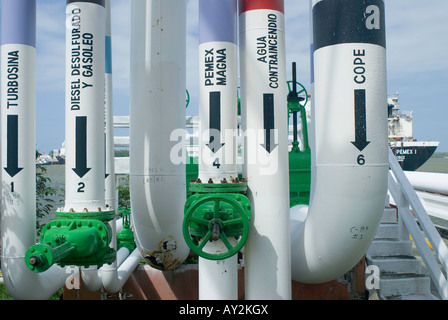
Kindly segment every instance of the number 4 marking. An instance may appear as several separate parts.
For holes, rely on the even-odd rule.
[[[218,168],[216,169],[220,169],[220,165],[221,166],[219,162],[219,161],[218,157],[213,163],[213,166],[216,167]]]

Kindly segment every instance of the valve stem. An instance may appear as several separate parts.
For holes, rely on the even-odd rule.
[[[211,240],[213,241],[217,241],[219,238],[220,233],[221,229],[220,224],[217,222],[213,222],[211,226],[212,228],[212,233]]]
[[[29,263],[31,266],[35,266],[39,265],[40,261],[40,259],[36,256],[32,256],[31,258],[30,256]]]

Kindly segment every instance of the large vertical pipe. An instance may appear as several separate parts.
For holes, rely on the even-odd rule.
[[[199,0],[199,109],[200,131],[200,147],[199,178],[206,183],[211,179],[215,183],[220,183],[225,179],[229,182],[237,176],[235,132],[237,128],[237,32],[237,0]],[[236,300],[238,296],[238,277],[237,254],[227,259],[215,261],[199,257],[199,299],[203,300],[208,299]],[[215,242],[210,242],[204,247],[204,251],[214,254],[228,251],[220,238]]]
[[[26,250],[36,242],[36,209],[35,160],[35,115],[36,75],[35,71],[36,49],[36,0],[1,0],[1,37],[2,41],[1,50],[1,107],[2,147],[1,151],[2,169],[1,241],[2,255],[2,269],[4,281],[9,292],[15,299],[46,299],[64,284],[65,278],[64,270],[58,267],[54,267],[43,274],[35,274],[26,267],[24,258]]]
[[[209,1],[200,0],[199,5],[199,99],[200,146],[199,178],[206,183],[211,179],[216,183],[220,183],[224,178],[230,183],[232,178],[237,177],[236,150],[235,132],[237,128],[237,49],[236,22],[237,0]]]
[[[186,195],[185,153],[179,154],[171,150],[185,150],[185,137],[186,45],[186,0],[134,0],[131,4],[131,77],[130,110],[130,180],[132,216],[137,245],[146,262],[157,269],[168,270],[176,267],[186,259],[190,250],[183,238],[182,225]]]
[[[67,0],[66,39],[66,130],[65,211],[81,212],[85,211],[94,212],[105,210],[105,188],[104,125],[105,41],[105,0]]]
[[[312,147],[312,179],[309,211],[305,221],[291,220],[292,264],[292,278],[297,281],[313,283],[330,281],[350,270],[364,255],[376,232],[383,212],[387,188],[388,163],[387,124],[387,115],[384,108],[387,102],[384,2],[380,0],[319,0],[312,0],[314,83],[312,117],[314,133],[314,141]]]
[[[106,207],[116,209],[115,188],[114,143],[113,120],[113,93],[112,60],[112,48],[111,25],[111,0],[105,0],[106,21],[105,40],[105,107],[104,120],[105,130],[104,134],[105,138],[105,203]],[[105,264],[101,269],[101,277],[104,288],[109,292],[116,292],[121,289],[118,274],[118,265],[117,259],[111,264]],[[117,237],[116,218],[109,222],[112,232],[112,239],[110,247],[117,250]]]
[[[240,0],[240,55],[242,123],[245,137],[244,146],[244,159],[243,172],[248,184],[248,196],[252,203],[252,216],[249,236],[245,250],[245,294],[248,299],[291,299],[290,253],[289,222],[288,144],[287,125],[287,100],[284,25],[284,0]]]
[[[114,148],[113,114],[113,87],[112,64],[112,46],[111,23],[111,0],[106,0],[105,3],[106,14],[105,45],[105,114],[104,118],[105,128],[105,203],[106,207],[112,208],[116,209],[115,184]]]

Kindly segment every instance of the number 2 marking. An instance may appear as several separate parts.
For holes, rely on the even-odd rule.
[[[79,188],[77,190],[78,193],[84,193],[85,183],[81,182],[79,183],[78,184]]]

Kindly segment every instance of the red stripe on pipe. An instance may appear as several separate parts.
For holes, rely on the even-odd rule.
[[[239,12],[240,14],[244,12],[252,10],[265,9],[275,10],[284,13],[284,0],[240,0],[239,3]]]

